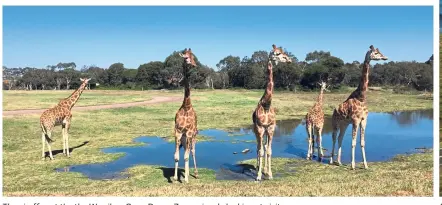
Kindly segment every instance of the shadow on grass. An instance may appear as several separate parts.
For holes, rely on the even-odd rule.
[[[84,141],[83,143],[74,147],[70,148],[69,147],[69,152],[72,153],[73,151],[74,150],[78,148],[82,147],[88,144],[90,142],[88,141]],[[52,152],[53,156],[55,156],[59,154],[63,153],[63,150],[53,150]],[[45,154],[45,158],[48,157],[49,157],[49,151],[46,151]]]
[[[173,168],[161,167],[157,169],[161,169],[163,172],[163,177],[165,177],[168,181],[168,183],[173,183],[174,171],[176,170]],[[184,178],[184,169],[178,168],[178,180],[181,184],[182,182],[182,180],[180,179]],[[189,173],[189,176],[196,178],[195,175]]]

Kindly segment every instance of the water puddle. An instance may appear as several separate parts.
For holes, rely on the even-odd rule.
[[[366,133],[366,152],[368,161],[385,161],[398,154],[414,153],[424,149],[433,147],[433,110],[424,110],[422,111],[382,113],[369,113]],[[256,175],[255,167],[245,164],[236,164],[240,161],[251,159],[256,159],[256,144],[253,132],[250,127],[231,129],[227,131],[212,129],[199,131],[201,135],[207,136],[211,140],[198,142],[196,146],[197,168],[206,168],[216,170],[216,178],[226,180],[253,180]],[[106,153],[126,153],[123,157],[107,163],[97,164],[74,165],[69,167],[60,168],[55,171],[61,172],[79,172],[91,179],[112,179],[127,178],[127,175],[122,174],[126,169],[138,165],[155,165],[173,168],[174,143],[170,143],[159,137],[139,137],[134,140],[146,144],[136,147],[119,147],[102,149]],[[272,145],[273,157],[291,158],[296,157],[305,158],[307,150],[307,137],[304,123],[300,120],[278,121]],[[323,139],[324,154],[330,156],[332,141],[331,136],[332,132],[331,119],[327,119],[324,126]],[[351,126],[349,126],[344,137],[342,151],[342,163],[348,163],[351,159]],[[356,161],[361,162],[361,156],[358,137],[358,143],[356,151]],[[184,167],[183,152],[181,149],[180,168]],[[193,161],[190,159],[190,167],[193,167]],[[329,161],[325,158],[324,163]],[[278,177],[276,172],[274,177]]]

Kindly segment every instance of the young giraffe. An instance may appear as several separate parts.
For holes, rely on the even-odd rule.
[[[63,147],[63,154],[70,158],[69,147],[68,143],[69,139],[68,132],[70,127],[72,115],[71,112],[72,107],[75,105],[90,79],[84,79],[80,78],[81,82],[82,82],[79,88],[72,93],[68,98],[63,99],[54,107],[43,112],[40,118],[40,124],[42,131],[42,159],[46,158],[45,157],[45,142],[47,144],[50,159],[52,160],[54,159],[52,153],[50,143],[54,141],[51,138],[52,131],[55,126],[62,125]]]
[[[268,178],[272,180],[271,161],[271,156],[272,152],[271,147],[272,140],[276,124],[276,117],[274,109],[271,105],[274,84],[273,79],[272,60],[276,64],[279,62],[291,62],[291,58],[286,55],[281,48],[277,48],[273,44],[273,50],[270,52],[267,71],[268,71],[267,87],[254,112],[252,116],[253,124],[254,124],[253,128],[257,141],[257,169],[258,171],[256,181],[260,181],[262,176],[262,159],[264,156],[264,146],[263,148],[264,135],[267,135],[267,141],[265,145],[266,156],[264,163],[264,174],[268,174]]]
[[[184,60],[183,64],[184,84],[184,99],[182,105],[177,112],[175,118],[175,139],[176,145],[174,157],[175,163],[174,181],[178,181],[178,173],[179,151],[180,147],[184,146],[185,151],[184,155],[185,165],[185,182],[188,183],[189,171],[189,152],[193,152],[192,153],[194,164],[194,173],[196,178],[198,178],[198,173],[196,165],[195,155],[195,151],[196,135],[198,133],[197,126],[197,117],[191,103],[190,96],[189,71],[192,67],[196,67],[196,64],[194,60],[193,53],[189,47],[189,50],[185,49],[184,54],[180,53],[179,54]]]
[[[365,169],[369,168],[366,161],[365,148],[365,130],[367,122],[368,110],[366,103],[366,95],[369,79],[368,79],[370,63],[371,60],[385,60],[389,59],[371,45],[369,50],[366,54],[362,71],[362,76],[358,88],[342,103],[338,107],[334,109],[332,120],[333,132],[332,136],[333,140],[332,151],[330,160],[330,164],[333,164],[336,139],[338,128],[339,130],[337,163],[341,166],[341,149],[343,137],[349,124],[352,124],[352,160],[351,165],[352,169],[355,169],[355,150],[358,128],[360,128],[360,143],[364,166]]]
[[[305,120],[306,118],[306,128],[308,136],[308,140],[309,144],[308,147],[307,160],[311,160],[313,155],[314,149],[314,134],[316,131],[316,138],[318,149],[318,161],[321,161],[323,156],[322,143],[322,131],[324,123],[324,113],[322,108],[323,106],[323,93],[324,91],[328,91],[327,86],[325,82],[320,82],[322,83],[318,83],[321,87],[319,96],[318,97],[316,102],[306,115]]]

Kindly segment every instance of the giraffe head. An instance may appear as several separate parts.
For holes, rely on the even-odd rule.
[[[197,66],[195,61],[194,60],[193,54],[190,48],[188,50],[187,47],[184,51],[184,53],[179,53],[180,57],[184,58],[186,65],[190,65],[194,67],[196,67]]]
[[[320,81],[322,82],[318,83],[321,89],[321,91],[325,91],[330,92],[330,90],[328,90],[328,89],[330,85],[327,85],[327,83],[323,81]]]
[[[80,78],[81,83],[80,87],[84,88],[88,83],[91,79],[92,78],[86,78],[88,79],[84,78]]]
[[[370,47],[371,52],[370,56],[370,60],[388,60],[388,57],[384,55],[380,52],[378,48],[374,48],[374,47],[372,44]]]
[[[280,62],[284,62],[291,63],[292,61],[292,59],[283,51],[282,47],[277,48],[275,44],[272,45],[273,48],[269,55],[270,60],[274,61],[276,65]]]

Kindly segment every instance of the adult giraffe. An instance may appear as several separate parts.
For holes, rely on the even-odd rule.
[[[355,169],[355,152],[356,140],[358,128],[360,128],[360,143],[364,166],[365,169],[369,168],[366,161],[365,148],[365,131],[367,122],[368,112],[366,101],[366,91],[367,93],[369,79],[368,79],[370,64],[369,64],[371,60],[387,60],[388,58],[381,53],[378,49],[371,45],[370,50],[366,53],[362,71],[362,76],[359,85],[356,90],[352,92],[350,96],[333,111],[332,122],[333,132],[332,136],[333,140],[332,151],[330,160],[330,164],[333,164],[336,139],[338,129],[339,129],[338,146],[338,152],[337,161],[338,165],[341,165],[341,150],[343,137],[348,126],[352,123],[352,160],[351,165],[352,169]]]
[[[266,89],[255,110],[252,115],[253,123],[253,130],[255,134],[257,141],[257,169],[258,171],[256,181],[260,181],[262,176],[262,159],[264,156],[264,148],[263,143],[265,134],[267,137],[267,141],[265,146],[265,150],[266,154],[264,165],[264,174],[268,174],[268,178],[272,180],[271,161],[271,156],[272,152],[271,145],[274,132],[276,124],[276,115],[274,109],[271,105],[274,84],[273,79],[273,69],[272,60],[277,64],[280,62],[286,62],[290,63],[292,61],[290,57],[281,49],[283,48],[278,48],[274,45],[272,45],[273,49],[270,53],[269,58],[267,70],[267,84]]]

